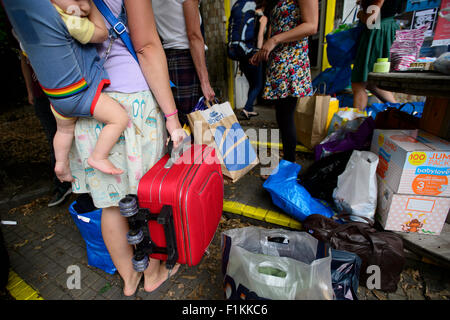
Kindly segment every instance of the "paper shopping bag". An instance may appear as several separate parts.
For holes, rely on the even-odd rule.
[[[331,97],[327,95],[322,95],[316,94],[316,95],[299,98],[297,104],[295,114],[295,120],[297,140],[306,147],[311,149],[325,138],[327,125],[328,113]]]
[[[190,127],[196,144],[205,144],[215,148],[219,159],[221,162],[223,174],[228,177],[234,182],[238,180],[259,163],[256,152],[251,144],[249,139],[240,125],[233,111],[229,102],[219,103],[208,107],[206,110],[201,110],[193,112],[187,115]]]

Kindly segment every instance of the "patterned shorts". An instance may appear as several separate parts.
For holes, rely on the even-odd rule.
[[[121,199],[128,194],[136,194],[140,178],[166,153],[165,144],[167,133],[163,115],[152,94],[148,90],[131,94],[108,92],[107,94],[125,107],[128,113],[130,120],[126,129],[110,152],[109,160],[118,168],[125,171],[120,175],[108,175],[90,167],[87,163],[87,159],[96,145],[98,134],[105,125],[92,118],[79,118],[76,123],[75,134],[75,140],[69,155],[71,171],[75,181],[72,185],[73,193],[90,193],[96,207],[101,208],[116,206]]]

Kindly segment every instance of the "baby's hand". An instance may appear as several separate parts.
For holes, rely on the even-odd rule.
[[[75,1],[77,2],[82,13],[82,16],[88,16],[90,14],[91,8],[90,0],[79,0]]]
[[[56,5],[60,8],[67,14],[80,17],[86,17],[89,15],[90,11],[90,1],[88,0],[52,0],[52,3]]]

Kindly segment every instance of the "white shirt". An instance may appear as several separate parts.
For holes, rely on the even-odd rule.
[[[166,49],[189,49],[189,41],[187,35],[186,25],[183,10],[183,3],[187,0],[152,0],[152,4],[157,28],[159,34],[162,39],[163,47]]]

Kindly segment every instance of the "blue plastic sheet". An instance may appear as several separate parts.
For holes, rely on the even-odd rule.
[[[319,200],[312,197],[304,187],[297,182],[297,177],[301,167],[300,165],[282,159],[275,171],[266,181],[263,186],[271,195],[273,203],[285,212],[300,221],[302,221],[312,214],[320,214],[329,218],[333,216],[333,211]]]
[[[96,267],[110,274],[115,274],[116,269],[113,263],[105,245],[103,239],[101,232],[101,216],[102,210],[100,209],[86,213],[79,214],[74,208],[76,201],[69,206],[69,211],[83,238],[85,242],[86,246],[88,262],[90,266]]]
[[[396,108],[402,111],[412,115],[418,118],[422,117],[425,102],[410,102],[401,104],[399,103],[392,103],[386,102],[388,103],[374,103],[366,108],[367,113],[375,120],[377,113],[387,110],[389,108]]]

